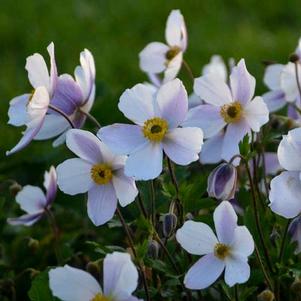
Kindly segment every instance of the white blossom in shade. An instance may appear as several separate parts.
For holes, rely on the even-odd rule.
[[[156,94],[148,85],[138,84],[132,88],[125,91],[120,98],[119,108],[127,118],[133,121],[136,125],[124,124],[115,124],[101,128],[98,135],[103,142],[107,144],[112,151],[118,154],[129,155],[125,165],[125,172],[128,176],[132,176],[137,180],[146,180],[153,179],[159,176],[162,170],[163,152],[175,163],[181,165],[187,165],[198,159],[198,155],[201,150],[203,139],[203,135],[202,130],[196,127],[179,127],[186,117],[188,109],[188,104],[187,93],[182,83],[179,79],[175,79],[161,86]]]
[[[12,225],[21,225],[30,226],[42,218],[46,211],[49,210],[56,196],[57,188],[57,177],[56,172],[54,167],[52,166],[48,173],[46,170],[44,177],[44,186],[46,190],[46,195],[41,188],[35,186],[27,185],[24,187],[18,193],[16,196],[16,201],[20,206],[26,213],[26,214],[16,218],[8,218],[7,222]]]
[[[97,226],[102,225],[109,221],[113,216],[117,207],[117,199],[123,207],[133,202],[138,193],[134,179],[124,174],[124,166],[126,157],[113,154],[103,142],[90,132],[78,129],[72,129],[67,132],[66,141],[67,147],[80,158],[67,159],[57,167],[58,181],[58,185],[60,189],[67,194],[74,195],[88,192],[88,215],[92,222]]]
[[[104,277],[103,284],[103,289],[92,275],[82,270],[66,265],[63,267],[54,268],[49,271],[49,285],[52,292],[53,296],[60,298],[63,301],[138,301],[142,301],[131,294],[136,290],[138,283],[138,272],[128,253],[113,252],[112,254],[107,254],[104,260],[103,267],[103,273]]]
[[[235,155],[239,153],[239,143],[244,137],[252,131],[259,132],[261,126],[268,122],[269,118],[269,112],[267,107],[261,97],[253,97],[255,89],[255,78],[248,73],[243,58],[232,70],[230,77],[230,87],[218,76],[211,74],[205,75],[195,79],[194,88],[194,92],[202,98],[206,103],[198,106],[189,110],[186,120],[181,124],[184,126],[200,127],[204,132],[204,137],[209,138],[215,136],[224,129],[225,133],[223,138],[221,150],[221,158],[228,161]]]
[[[286,170],[271,180],[271,189],[269,194],[270,206],[272,211],[286,218],[293,218],[301,213],[301,202],[299,197],[301,192],[301,182],[300,178],[301,164],[301,128],[290,130],[282,139],[278,147],[278,152],[277,152],[280,165]]]
[[[254,241],[248,229],[244,226],[237,226],[237,216],[231,204],[227,201],[223,201],[214,211],[214,221],[217,237],[209,226],[201,222],[188,221],[176,232],[176,239],[187,252],[193,255],[204,255],[190,268],[185,276],[184,281],[185,286],[190,289],[205,289],[214,283],[225,270],[224,278],[227,285],[232,286],[238,283],[244,283],[250,278],[250,268],[248,262],[248,257],[254,252]]]
[[[166,82],[175,78],[177,75],[181,67],[183,58],[183,54],[187,47],[187,36],[186,27],[183,16],[179,10],[172,10],[167,20],[166,28],[165,32],[165,36],[167,44],[159,42],[153,42],[149,44],[141,51],[139,55],[140,61],[140,68],[145,72],[149,74],[156,74],[164,72],[164,77],[163,81]]]

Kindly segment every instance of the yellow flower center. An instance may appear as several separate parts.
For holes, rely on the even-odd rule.
[[[166,58],[168,62],[172,60],[181,50],[179,47],[175,46],[171,47],[170,48],[167,52],[166,51],[165,58]]]
[[[218,258],[222,260],[224,260],[230,253],[230,247],[226,245],[221,243],[217,243],[214,248],[214,255]]]
[[[112,299],[103,295],[99,293],[98,294],[97,293],[91,301],[113,301]]]
[[[239,102],[234,102],[232,103],[223,105],[221,108],[221,109],[220,113],[226,123],[233,123],[239,121],[242,115],[243,108]]]
[[[143,126],[143,132],[144,136],[150,140],[150,141],[159,142],[163,139],[168,129],[168,125],[167,121],[161,118],[156,117],[145,121],[145,122]]]
[[[96,184],[102,185],[106,184],[110,182],[112,178],[112,171],[111,167],[106,164],[95,164],[91,169],[91,177]]]

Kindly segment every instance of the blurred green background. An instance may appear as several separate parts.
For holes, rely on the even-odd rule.
[[[50,142],[35,142],[21,152],[10,157],[5,158],[5,151],[12,148],[20,138],[21,130],[7,125],[7,112],[10,99],[31,90],[24,67],[27,56],[37,52],[47,57],[46,47],[52,40],[56,45],[56,57],[59,73],[72,73],[79,60],[79,53],[85,48],[91,50],[95,58],[97,73],[96,83],[97,87],[95,105],[91,112],[103,125],[123,120],[122,114],[118,111],[117,105],[119,97],[124,90],[148,78],[139,70],[138,54],[146,44],[152,41],[164,41],[164,34],[166,18],[172,9],[179,8],[184,15],[188,31],[189,43],[185,57],[196,76],[200,74],[203,65],[208,62],[212,54],[220,54],[226,59],[232,57],[237,60],[245,57],[249,71],[258,79],[257,94],[265,92],[262,80],[264,69],[263,60],[286,62],[290,53],[294,51],[301,32],[301,17],[300,0],[275,1],[241,0],[226,1],[220,0],[197,1],[129,0],[51,0],[0,0],[0,60],[1,64],[0,71],[0,178],[1,182],[0,213],[0,236],[0,241],[4,242],[0,249],[0,280],[2,271],[7,277],[11,270],[21,271],[28,266],[35,265],[42,257],[45,262],[44,267],[50,264],[55,264],[55,260],[47,259],[45,253],[33,258],[29,249],[25,249],[24,237],[31,236],[41,239],[45,233],[36,228],[33,233],[28,229],[16,229],[6,224],[6,217],[20,213],[12,196],[7,194],[7,187],[4,181],[9,178],[15,179],[22,184],[41,185],[44,171],[51,165],[57,165],[70,155],[64,146],[53,149]],[[65,213],[64,209],[58,207],[60,221],[65,223],[65,231],[69,236],[70,244],[74,250],[84,250],[79,236],[83,233],[85,239],[95,238],[95,230],[86,218],[83,222],[81,217],[86,216],[82,195],[77,198],[65,197],[60,194],[59,203],[66,201],[64,206],[81,209],[77,212]],[[29,287],[29,283],[21,286],[21,293],[27,291]],[[102,228],[97,233],[99,239],[107,228]],[[68,229],[78,230],[76,240],[72,230],[68,233]],[[42,240],[47,247],[49,243],[47,236]],[[187,82],[187,75],[181,72],[180,76]],[[186,86],[191,93],[191,84]],[[22,278],[22,282],[30,280]]]

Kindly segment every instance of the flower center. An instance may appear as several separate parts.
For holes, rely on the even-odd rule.
[[[91,177],[96,184],[102,185],[106,184],[110,182],[112,178],[112,171],[111,167],[106,164],[95,164],[91,169]]]
[[[105,296],[99,293],[95,295],[93,299],[90,300],[92,301],[112,301],[112,299]]]
[[[226,123],[232,123],[236,122],[240,120],[242,113],[242,109],[243,111],[241,104],[238,102],[233,102],[235,103],[226,104],[221,107],[221,109],[220,113]]]
[[[159,142],[163,139],[168,129],[168,125],[167,121],[161,118],[156,117],[154,118],[146,120],[143,126],[143,132],[144,136],[150,140],[150,141]]]
[[[166,61],[170,61],[182,50],[179,47],[175,46],[171,47],[170,48],[167,52],[166,51],[165,58],[168,60]]]
[[[226,245],[221,243],[217,243],[214,248],[214,255],[218,258],[222,260],[223,260],[230,254],[230,250],[229,246]]]

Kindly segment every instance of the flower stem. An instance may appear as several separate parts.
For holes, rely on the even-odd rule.
[[[183,62],[182,63],[189,76],[191,81],[192,81],[192,84],[194,84],[194,76],[192,71],[188,63],[183,59]]]
[[[137,263],[138,266],[141,272],[142,279],[147,301],[150,301],[150,297],[149,290],[148,286],[145,272],[144,268],[141,264],[139,258],[137,257],[137,253],[134,244],[133,239],[128,227],[122,214],[119,208],[117,207],[116,211],[122,225],[125,231],[128,238],[129,244],[133,254],[136,259]]]
[[[301,87],[298,71],[298,62],[297,60],[294,64],[295,66],[295,71],[296,77],[297,87],[301,98]]]
[[[281,245],[280,251],[278,259],[278,262],[281,263],[282,261],[285,249],[286,241],[287,236],[290,223],[290,220],[288,220],[286,226],[284,230],[284,232]]]
[[[97,121],[95,117],[88,112],[86,112],[81,109],[79,109],[79,112],[83,114],[93,123],[94,123],[97,128],[100,129],[101,127],[100,123]]]
[[[140,210],[144,217],[145,218],[147,219],[148,218],[148,214],[144,205],[141,195],[141,193],[139,192],[137,197],[139,210]]]
[[[63,111],[56,107],[50,104],[49,103],[48,108],[56,112],[65,118],[68,122],[72,128],[76,128],[72,121],[67,114],[66,115]]]
[[[156,215],[155,198],[155,193],[154,180],[151,180],[150,182],[150,186],[151,202],[151,211],[152,223],[155,228],[156,222]]]

